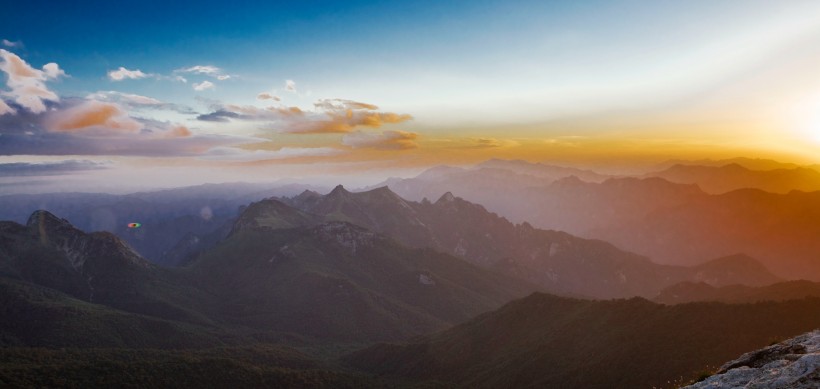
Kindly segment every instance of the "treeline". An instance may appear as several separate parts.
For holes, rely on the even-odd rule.
[[[380,387],[379,382],[366,375],[334,369],[318,362],[297,350],[278,346],[261,346],[246,348],[223,348],[199,350],[76,349],[8,348],[0,348],[0,387],[12,388],[50,387],[73,388],[102,387],[135,388],[196,388],[217,387],[320,388],[357,388]]]

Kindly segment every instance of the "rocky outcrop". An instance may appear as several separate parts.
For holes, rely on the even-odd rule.
[[[686,387],[688,389],[759,388],[776,388],[807,389],[820,387],[820,330],[816,330],[780,343],[758,350],[744,354],[739,358],[724,364],[716,374],[702,381]]]

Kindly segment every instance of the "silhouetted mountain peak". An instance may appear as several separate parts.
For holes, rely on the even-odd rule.
[[[278,229],[300,227],[314,224],[318,221],[316,217],[305,213],[284,203],[277,199],[271,198],[250,204],[246,209],[244,209],[234,224],[232,230],[229,235],[245,229],[264,228]]]
[[[37,210],[31,214],[27,222],[27,226],[40,229],[45,228],[51,229],[56,228],[74,228],[67,220],[60,218],[49,212],[44,210]]]
[[[554,187],[574,187],[583,185],[588,183],[578,177],[574,175],[571,175],[566,177],[558,179],[549,186]],[[605,181],[608,182],[609,180]]]
[[[736,254],[711,260],[692,268],[696,271],[695,276],[695,281],[704,282],[713,286],[719,286],[731,284],[736,277],[741,275],[747,285],[755,286],[768,285],[780,281],[780,279],[774,275],[761,263],[756,259],[743,254]]]
[[[434,204],[438,205],[450,203],[452,203],[456,201],[456,197],[450,192],[449,191],[445,193],[436,201],[436,203]]]
[[[339,184],[326,196],[330,197],[334,197],[345,196],[350,194],[350,192],[345,189],[343,185]]]
[[[741,172],[745,171],[749,171],[750,170],[746,168],[738,163],[734,162],[736,163],[731,163],[723,166],[722,169],[727,170]]]
[[[298,195],[293,198],[296,200],[301,200],[314,198],[321,197],[321,194],[315,191],[309,190],[305,190]]]

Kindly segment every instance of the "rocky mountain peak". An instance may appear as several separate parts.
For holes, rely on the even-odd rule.
[[[329,196],[334,197],[348,195],[351,193],[345,189],[343,185],[339,184],[326,196]]]
[[[452,193],[448,191],[439,198],[436,202],[437,206],[439,204],[453,203],[456,199],[456,198]]]
[[[816,330],[777,344],[744,354],[739,358],[723,365],[716,374],[702,381],[686,387],[688,389],[714,388],[714,389],[748,387],[765,388],[783,388],[806,389],[820,387],[820,330]]]
[[[41,229],[45,228],[49,229],[60,228],[74,228],[67,220],[60,218],[45,210],[37,210],[31,214],[27,221],[27,226],[31,228],[36,228]]]

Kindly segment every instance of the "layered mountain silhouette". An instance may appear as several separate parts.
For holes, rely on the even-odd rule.
[[[145,258],[154,263],[169,266],[175,266],[185,263],[190,256],[224,237],[219,231],[231,223],[238,216],[240,207],[252,201],[271,196],[295,195],[304,190],[305,185],[288,185],[233,183],[220,184],[208,184],[188,187],[120,195],[96,193],[62,193],[0,196],[0,220],[9,220],[24,223],[34,210],[47,210],[69,220],[80,229],[86,231],[105,231],[113,233],[125,241]],[[142,223],[140,228],[128,228],[128,224],[133,222]]]
[[[0,379],[24,385],[57,385],[51,373],[75,371],[65,382],[89,385],[127,375],[136,382],[164,385],[158,377],[192,373],[226,385],[325,385],[347,387],[441,384],[471,386],[547,386],[560,382],[582,387],[622,387],[649,386],[693,372],[764,344],[773,337],[791,336],[819,325],[820,300],[812,299],[744,305],[700,303],[665,306],[641,299],[593,301],[530,293],[539,289],[577,296],[611,297],[641,295],[653,297],[663,288],[685,281],[706,283],[717,288],[739,283],[760,286],[779,281],[754,259],[738,254],[691,267],[660,265],[607,243],[511,222],[448,192],[436,201],[409,202],[386,188],[354,193],[339,186],[325,196],[309,190],[291,198],[271,198],[244,206],[235,221],[216,231],[207,245],[190,244],[185,267],[167,268],[147,262],[127,242],[108,232],[87,233],[47,211],[35,211],[24,224],[0,222],[0,343],[4,346],[70,348],[49,353],[23,348],[0,352]],[[345,358],[346,368],[339,367],[335,356],[355,345],[372,345],[374,341],[395,343],[367,347]],[[301,345],[319,354],[306,355],[273,344]],[[100,347],[131,352],[126,364]],[[6,360],[28,360],[24,366],[9,370]],[[161,367],[176,362],[186,367],[175,373]]]
[[[801,167],[766,170],[752,170],[736,163],[719,166],[705,166],[676,164],[664,170],[648,174],[650,176],[663,178],[671,182],[687,184],[696,184],[706,192],[716,194],[724,193],[739,189],[754,188],[774,193],[788,193],[794,190],[798,190],[807,192],[820,190],[820,172],[814,169]]]
[[[372,373],[397,379],[441,383],[445,386],[468,387],[562,387],[607,388],[665,387],[687,382],[708,366],[717,366],[741,353],[765,346],[769,339],[788,337],[816,328],[820,321],[820,299],[733,305],[714,303],[696,303],[670,306],[660,305],[638,298],[626,300],[594,301],[578,300],[541,294],[534,294],[443,332],[402,344],[381,344],[354,353],[346,358],[350,365]]]
[[[352,341],[401,338],[437,330],[495,308],[512,299],[526,295],[537,288],[467,263],[457,258],[430,250],[407,248],[384,236],[345,222],[321,223],[307,227],[274,230],[242,224],[242,217],[228,238],[204,253],[188,268],[172,269],[155,266],[136,254],[124,241],[107,232],[87,234],[45,210],[33,213],[27,225],[4,221],[0,226],[0,278],[6,282],[5,297],[22,312],[36,312],[38,301],[53,300],[57,305],[78,306],[76,310],[65,308],[59,310],[83,316],[90,303],[100,307],[101,314],[109,315],[109,310],[198,326],[203,334],[216,335],[221,339],[234,337],[238,328],[250,328],[253,332],[279,334],[292,333],[299,336]],[[36,331],[25,336],[13,331],[5,335],[15,343],[38,345]],[[20,329],[33,318],[22,313],[10,316],[8,325]],[[245,213],[254,213],[256,208],[251,207]],[[31,301],[20,294],[34,296]]]
[[[529,176],[519,184],[509,185],[505,177],[517,175],[516,171],[500,169],[495,175],[486,175],[482,190],[447,179],[455,173],[442,172],[435,187],[441,193],[451,192],[468,200],[480,200],[481,204],[516,223],[527,222],[538,228],[563,231],[579,237],[605,240],[623,249],[648,257],[658,263],[690,266],[713,259],[741,253],[753,256],[782,278],[820,280],[820,265],[817,255],[820,250],[820,241],[816,237],[820,231],[820,192],[803,192],[794,189],[811,189],[817,180],[798,178],[816,174],[814,169],[785,165],[776,170],[754,171],[740,164],[770,166],[769,161],[739,160],[736,165],[694,166],[673,165],[670,171],[681,168],[707,172],[715,183],[737,187],[746,185],[736,184],[746,175],[760,187],[775,185],[771,189],[787,193],[774,193],[755,188],[738,189],[719,194],[711,194],[700,188],[701,183],[675,183],[661,177],[617,177],[587,181],[572,175],[549,182]],[[414,188],[428,188],[431,181],[423,174],[416,178],[391,182],[401,193],[413,193]],[[736,170],[741,178],[722,177]],[[785,181],[777,179],[782,173],[791,178]]]
[[[339,186],[325,196],[308,190],[292,198],[270,199],[252,204],[236,223],[237,227],[248,226],[276,229],[329,221],[347,221],[392,237],[407,246],[431,248],[454,255],[474,264],[526,280],[554,293],[602,298],[641,296],[652,297],[664,287],[686,280],[707,282],[717,286],[733,284],[762,285],[779,281],[751,257],[739,256],[722,258],[691,268],[655,264],[644,257],[621,250],[606,242],[579,238],[563,232],[537,229],[526,223],[516,225],[476,204],[446,193],[434,202],[414,202],[403,199],[386,187],[360,192],[351,192]]]

